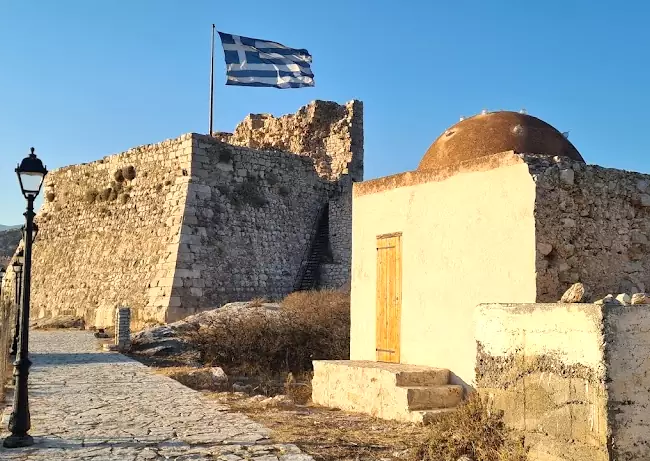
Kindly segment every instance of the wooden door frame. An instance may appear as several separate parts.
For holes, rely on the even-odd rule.
[[[402,273],[402,232],[396,232],[385,234],[377,235],[375,239],[377,273],[375,277],[376,286],[375,307],[375,359],[378,361],[389,361],[395,363],[400,363],[401,359],[401,329]],[[381,285],[380,258],[379,253],[381,249],[385,249],[392,248],[392,246],[381,246],[381,240],[394,239],[394,271],[393,290],[394,300],[384,300],[386,312],[397,311],[395,317],[391,325],[382,330],[380,324],[380,317],[384,318],[385,312],[380,313],[380,290],[388,285]],[[380,346],[386,341],[380,341],[382,332],[390,336],[392,331],[397,337],[394,346],[390,349],[380,349]],[[391,281],[383,281],[390,286]],[[387,318],[386,321],[390,323],[391,318]],[[389,358],[391,360],[379,360]]]

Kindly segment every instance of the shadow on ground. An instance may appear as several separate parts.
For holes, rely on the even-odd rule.
[[[134,361],[120,354],[112,353],[47,353],[34,353],[30,354],[30,358],[34,366],[42,367],[49,366],[71,365],[123,363],[130,363]]]

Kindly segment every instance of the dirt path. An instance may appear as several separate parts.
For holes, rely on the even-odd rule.
[[[271,430],[271,438],[276,443],[289,443],[297,445],[302,451],[321,461],[360,460],[408,460],[413,450],[426,435],[428,429],[423,426],[382,420],[361,414],[355,414],[309,405],[280,408],[274,407],[264,407],[244,394],[232,393],[211,393],[209,397],[227,405],[232,412],[239,412],[264,425]]]

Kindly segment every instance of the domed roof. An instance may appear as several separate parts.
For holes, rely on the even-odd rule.
[[[544,154],[554,156],[564,156],[584,163],[582,156],[563,134],[547,123],[531,115],[508,111],[499,111],[473,116],[461,121],[449,128],[433,142],[422,159],[417,169],[422,170],[432,169],[454,165],[464,161],[511,150],[520,153]]]

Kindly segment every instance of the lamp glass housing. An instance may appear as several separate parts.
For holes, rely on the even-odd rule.
[[[31,148],[31,153],[27,157],[23,159],[19,166],[15,170],[19,180],[21,190],[25,198],[35,198],[40,192],[47,170],[40,159],[38,159],[34,153],[34,148]]]

